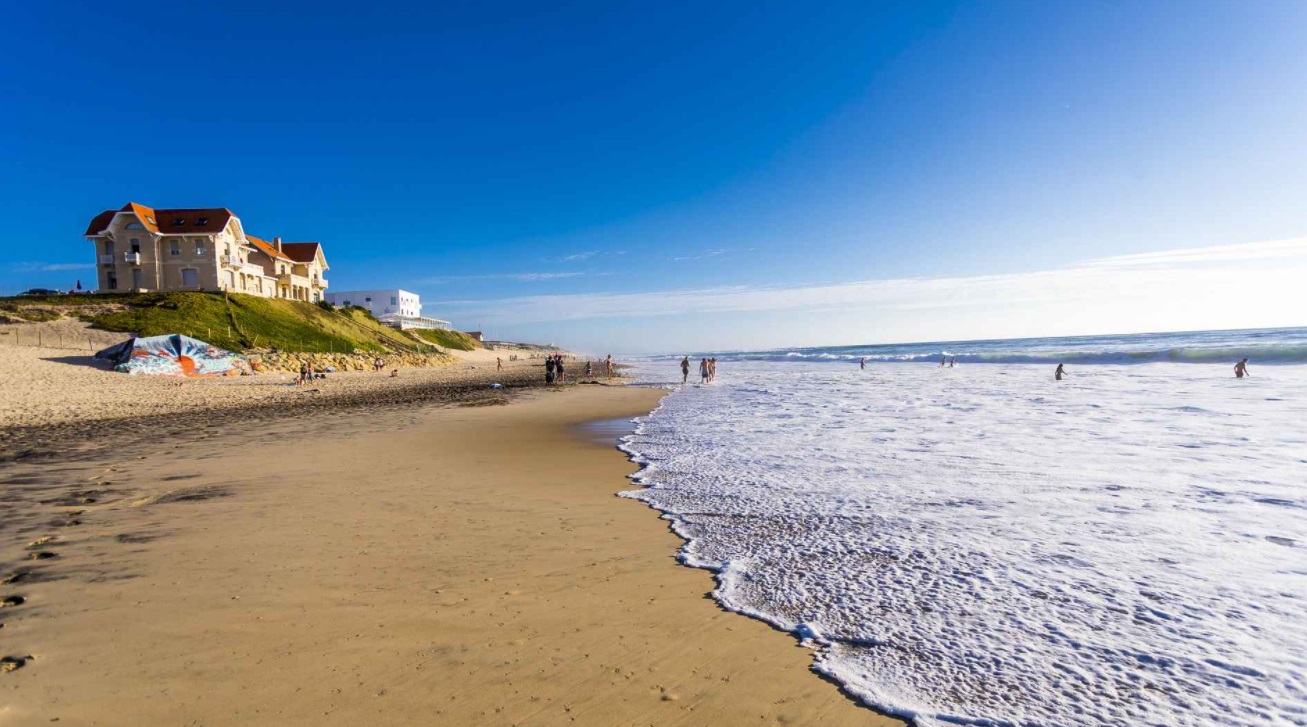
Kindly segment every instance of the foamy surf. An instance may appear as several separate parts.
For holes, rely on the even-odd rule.
[[[1225,367],[1164,364],[1071,368],[1072,379],[1055,383],[1047,366],[949,368],[874,365],[865,370],[812,363],[722,363],[717,384],[673,392],[622,445],[643,467],[636,480],[648,488],[626,493],[665,512],[686,543],[682,560],[718,572],[717,598],[728,607],[792,631],[816,650],[816,667],[876,708],[915,719],[918,724],[1031,725],[1304,725],[1307,721],[1307,452],[1307,365],[1254,370],[1254,379],[1237,381]]]

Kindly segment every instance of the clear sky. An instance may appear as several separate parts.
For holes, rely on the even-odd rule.
[[[7,214],[0,230],[0,293],[93,281],[92,250],[79,236],[94,213],[134,201],[157,207],[226,206],[257,236],[324,242],[333,289],[400,287],[422,294],[426,313],[503,338],[556,342],[595,352],[738,348],[1307,323],[1307,74],[1307,1],[873,3],[866,0],[812,3],[343,3],[286,1],[275,3],[17,3],[0,26],[0,198]]]

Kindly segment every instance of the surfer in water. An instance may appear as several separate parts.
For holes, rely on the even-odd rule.
[[[1233,367],[1236,378],[1243,378],[1250,375],[1247,370],[1247,366],[1248,358],[1245,357]]]
[[[1059,381],[1063,380],[1065,373],[1064,368],[1064,364],[1059,363],[1055,371],[1055,379]]]

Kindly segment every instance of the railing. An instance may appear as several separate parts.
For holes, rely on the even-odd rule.
[[[226,267],[239,268],[243,266],[243,263],[239,257],[234,255],[224,255],[220,257],[220,264]]]
[[[128,263],[136,264],[140,264],[141,260],[141,254],[138,252],[124,252],[124,261]]]
[[[114,256],[110,254],[103,254],[98,256],[99,264],[114,264]]]

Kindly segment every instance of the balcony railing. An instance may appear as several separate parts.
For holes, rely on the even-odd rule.
[[[98,258],[99,264],[114,264],[115,260],[113,254],[101,254]]]
[[[141,260],[141,254],[138,252],[124,252],[124,261],[128,263],[135,264],[140,264]]]
[[[234,255],[224,255],[219,257],[221,265],[225,267],[240,268],[244,265],[239,257]]]

